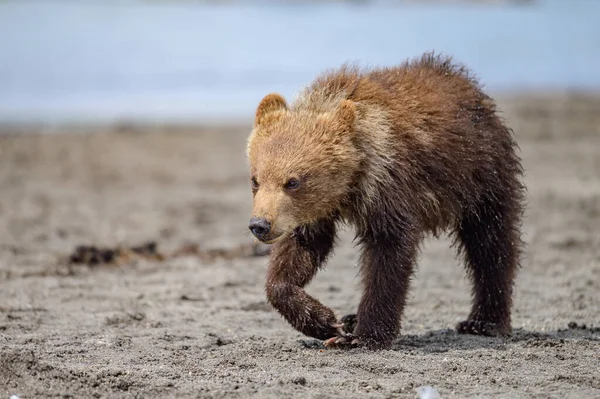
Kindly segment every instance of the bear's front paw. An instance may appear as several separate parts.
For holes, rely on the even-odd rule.
[[[355,336],[351,334],[346,334],[342,336],[336,336],[328,339],[324,341],[324,346],[329,349],[348,349],[360,347],[364,346],[360,338]]]
[[[346,334],[342,335],[339,335],[328,339],[324,341],[324,346],[328,349],[341,349],[364,348],[371,350],[376,350],[387,349],[391,346],[391,342],[383,341],[363,336],[352,334]]]
[[[490,336],[506,336],[510,335],[511,331],[511,327],[504,324],[486,321],[478,320],[473,320],[469,319],[464,321],[457,324],[456,329],[458,333],[463,334],[468,334]]]

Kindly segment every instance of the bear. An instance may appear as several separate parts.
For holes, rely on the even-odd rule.
[[[468,69],[448,56],[431,52],[406,61],[398,66],[366,69],[347,64],[321,74],[299,94],[291,105],[278,93],[267,94],[259,103],[247,146],[253,202],[249,228],[254,236],[263,243],[272,244],[265,287],[268,302],[299,332],[323,341],[327,348],[347,348],[362,347],[373,350],[390,348],[398,334],[411,278],[424,237],[449,233],[462,258],[472,284],[472,306],[467,319],[456,325],[457,332],[490,336],[510,335],[513,287],[522,252],[521,221],[524,208],[525,188],[522,182],[523,170],[514,133],[499,116],[495,104]],[[341,222],[355,227],[355,243],[361,250],[359,266],[363,292],[356,314],[338,319],[333,311],[303,290],[331,255],[336,239],[336,228]]]

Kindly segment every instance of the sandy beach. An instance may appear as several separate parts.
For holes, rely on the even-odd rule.
[[[546,93],[500,96],[499,105],[520,146],[529,198],[523,230],[527,246],[516,288],[512,338],[491,338],[457,335],[452,328],[468,314],[470,297],[468,280],[447,239],[427,241],[420,258],[403,324],[402,335],[390,350],[377,352],[325,350],[319,341],[297,334],[265,301],[263,285],[267,259],[262,248],[255,248],[247,227],[251,205],[245,149],[249,126],[142,126],[123,124],[116,126],[0,127],[0,395],[27,398],[139,397],[228,398],[415,398],[419,386],[433,386],[443,398],[495,397],[592,398],[600,395],[600,94]],[[360,298],[356,248],[352,244],[353,230],[344,230],[334,257],[307,290],[342,315],[353,312]],[[79,244],[115,250],[107,263],[102,259],[77,263],[68,259]],[[150,242],[157,244],[149,253],[127,249]]]

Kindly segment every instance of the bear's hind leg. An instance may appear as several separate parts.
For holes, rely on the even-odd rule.
[[[496,195],[483,201],[476,207],[465,214],[458,227],[456,241],[465,258],[466,267],[473,284],[473,303],[468,319],[458,324],[456,329],[460,333],[494,336],[511,334],[510,315],[514,280],[518,266],[521,242],[519,231],[521,212],[520,198],[518,194],[511,197]]]

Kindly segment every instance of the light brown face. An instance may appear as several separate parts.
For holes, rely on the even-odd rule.
[[[332,215],[339,209],[340,203],[347,194],[354,173],[358,165],[356,150],[351,142],[351,132],[343,131],[349,126],[339,122],[337,114],[321,115],[289,111],[280,97],[273,99],[279,102],[279,107],[268,111],[269,115],[261,114],[261,107],[265,101],[274,101],[267,96],[263,101],[257,112],[257,121],[249,140],[248,149],[253,197],[253,209],[249,227],[252,233],[262,242],[273,243],[292,233],[295,228]]]
[[[306,207],[307,182],[308,176],[294,177],[299,175],[291,172],[287,178],[284,173],[276,177],[266,173],[255,173],[250,180],[254,197],[252,215],[249,225],[251,232],[260,240],[266,243],[273,243],[289,234],[298,226],[307,221],[303,216],[308,216],[302,209]]]

